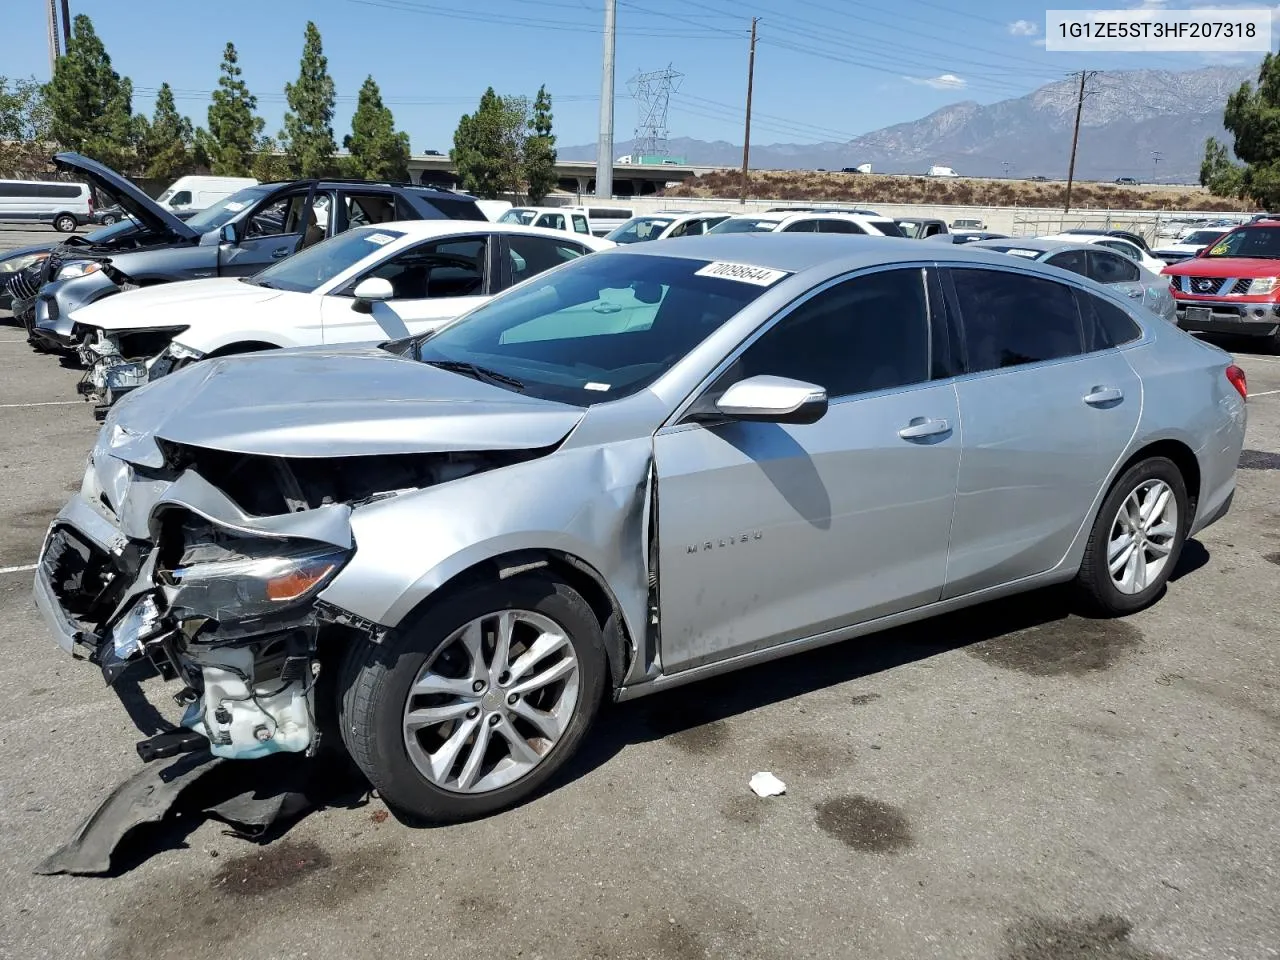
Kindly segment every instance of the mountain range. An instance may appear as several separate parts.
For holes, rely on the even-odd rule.
[[[918,120],[894,125],[842,142],[752,144],[752,169],[838,169],[871,162],[875,173],[923,173],[933,164],[950,166],[962,175],[1005,176],[1024,178],[1035,175],[1066,178],[1079,83],[1073,79],[1050,83],[1024,96],[983,105],[971,100],[947,105]],[[1107,180],[1126,175],[1145,182],[1196,182],[1206,138],[1216,136],[1232,142],[1221,126],[1226,98],[1245,81],[1256,80],[1257,67],[1213,66],[1191,71],[1138,70],[1102,72],[1090,78],[1082,113],[1076,172],[1079,179]],[[737,166],[741,164],[742,144],[679,137],[668,140],[668,154],[698,165]],[[565,160],[594,160],[596,147],[592,144],[559,148],[558,155]],[[630,140],[615,143],[616,157],[632,151]]]

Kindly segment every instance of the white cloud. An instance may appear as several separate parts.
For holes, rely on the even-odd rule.
[[[1043,37],[1039,37],[1032,40],[1031,43],[1036,46],[1041,47],[1046,47],[1047,39]]]
[[[1023,37],[1034,37],[1039,31],[1038,25],[1035,22],[1023,19],[1008,24],[1008,30],[1011,35]]]
[[[967,84],[966,80],[952,74],[943,74],[933,78],[903,77],[910,83],[927,86],[939,90],[956,90],[964,88]]]

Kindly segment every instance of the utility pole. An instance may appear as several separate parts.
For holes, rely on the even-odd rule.
[[[1079,89],[1072,144],[1064,209],[1064,214],[1069,213],[1077,149],[1082,108],[1085,97],[1085,88],[1087,80],[1096,75],[1097,71],[1087,71],[1081,70],[1079,74]]]
[[[63,51],[69,51],[71,36],[71,19],[69,7],[69,0],[60,0],[63,47]]]
[[[48,32],[49,58],[51,79],[56,68],[57,59],[60,55],[57,9],[57,0],[47,0],[46,8]]]
[[[753,17],[751,26],[745,120],[743,160],[741,173],[742,185],[742,203],[745,205],[749,190],[749,167],[750,135],[753,89],[754,61],[757,33],[758,17]]]
[[[613,191],[613,177],[614,87],[616,35],[616,0],[605,0],[604,37],[599,124],[599,133],[596,168],[596,198],[609,199]]]
[[[1158,179],[1158,164],[1162,158],[1161,152],[1153,150],[1151,154],[1153,162],[1153,173],[1152,180],[1154,184]]]
[[[1006,161],[1001,161],[1004,173],[1004,178],[1007,179],[1009,178],[1009,171],[1011,166],[1010,161],[1004,160]]]

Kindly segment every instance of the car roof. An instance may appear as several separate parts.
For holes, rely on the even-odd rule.
[[[1042,252],[1048,252],[1071,248],[1089,251],[1092,245],[1080,240],[1050,237],[1009,237],[1007,238],[976,241],[968,246],[974,247],[1015,246],[1020,249],[1036,250]]]
[[[484,233],[505,233],[547,237],[559,240],[576,240],[601,249],[612,246],[612,241],[604,245],[602,239],[584,234],[518,224],[473,220],[434,219],[398,221],[366,225],[370,228],[391,230],[403,234],[406,242],[435,237]]]
[[[1064,234],[1048,235],[1040,239],[1051,241],[1061,240],[1066,243],[1095,245],[1108,240],[1124,242],[1134,246],[1133,242],[1124,237],[1111,234],[1080,234],[1070,235]]]
[[[865,223],[894,223],[892,218],[878,214],[868,214],[840,211],[805,211],[784,216],[781,222],[787,224],[803,220],[818,219],[848,221],[860,224]]]
[[[958,245],[946,249],[925,247],[921,242],[904,238],[864,235],[766,232],[762,233],[712,233],[671,241],[625,245],[605,252],[600,256],[635,255],[672,257],[704,261],[724,261],[795,273],[811,271],[835,274],[876,266],[943,259],[949,262],[970,262],[976,265],[1008,266],[1010,257],[997,251],[972,249],[976,244]]]

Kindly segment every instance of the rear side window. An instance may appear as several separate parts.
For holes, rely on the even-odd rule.
[[[1090,352],[1105,349],[1134,341],[1141,336],[1141,328],[1125,311],[1101,298],[1080,290],[1075,290],[1083,328],[1085,352]]]
[[[859,234],[867,233],[857,224],[850,221],[838,220],[824,220],[819,222],[819,232],[826,233]]]
[[[585,234],[589,234],[590,232],[586,218],[579,214],[573,214],[572,217],[573,228],[574,232]]]
[[[21,182],[6,182],[0,181],[0,195],[11,197],[38,198],[47,199],[72,199],[80,197],[84,194],[84,188],[79,185],[50,182],[35,183]]]
[[[1112,252],[1099,250],[1090,252],[1088,256],[1089,262],[1089,276],[1098,282],[1106,284],[1138,281],[1140,277],[1138,265]]]
[[[790,224],[783,228],[782,232],[818,232],[819,226],[817,220],[802,220]]]
[[[1077,310],[1072,288],[1046,279],[1006,271],[952,268],[951,273],[966,339],[969,372],[979,372],[1074,356],[1083,352]]]
[[[1068,250],[1048,258],[1046,262],[1050,265],[1084,276],[1089,276],[1088,258],[1086,252],[1081,250]]]
[[[427,206],[435,208],[444,218],[457,220],[488,221],[483,213],[475,202],[469,199],[458,199],[434,196],[421,198]]]

